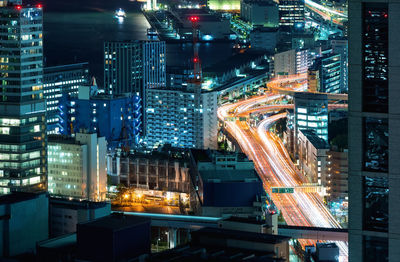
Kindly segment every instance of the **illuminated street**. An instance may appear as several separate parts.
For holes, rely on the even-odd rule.
[[[264,183],[266,191],[271,195],[274,203],[282,214],[285,220],[288,225],[304,226],[327,227],[340,228],[340,225],[331,214],[324,204],[322,198],[316,193],[307,193],[295,191],[293,194],[271,194],[271,187],[295,187],[300,185],[305,181],[301,174],[297,172],[294,165],[280,139],[268,130],[274,122],[281,118],[287,117],[285,113],[280,113],[267,118],[258,123],[257,127],[250,127],[246,121],[225,121],[225,128],[236,140],[245,154],[254,161],[256,168]],[[284,95],[268,93],[268,94],[232,104],[221,106],[218,111],[218,115],[221,120],[238,116],[245,116],[254,111],[261,112],[275,111],[284,108],[288,108],[288,105],[274,105],[274,101]],[[304,90],[304,81],[302,76],[293,76],[293,77],[272,82],[275,84],[279,83],[280,88],[295,90]],[[348,251],[347,244],[342,242],[338,242],[342,256],[347,257]],[[269,102],[272,106],[265,106],[255,109],[258,104]],[[312,244],[312,241],[303,241],[302,245]]]

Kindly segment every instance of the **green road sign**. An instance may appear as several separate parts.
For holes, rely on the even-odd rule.
[[[294,188],[292,187],[273,187],[272,189],[272,193],[294,193]]]

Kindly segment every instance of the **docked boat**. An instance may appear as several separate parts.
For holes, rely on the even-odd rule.
[[[120,8],[117,10],[116,9],[115,16],[117,18],[125,18],[126,16],[126,14],[124,10]]]

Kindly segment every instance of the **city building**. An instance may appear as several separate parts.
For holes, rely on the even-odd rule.
[[[345,92],[343,84],[344,84],[341,74],[343,72],[342,67],[341,55],[333,53],[332,49],[322,51],[321,57],[316,58],[312,67],[313,70],[318,70],[319,74],[318,73],[319,79],[319,92],[328,93],[341,93]]]
[[[207,0],[207,5],[211,10],[222,11],[236,11],[240,10],[240,0]]]
[[[350,1],[349,6],[349,121],[349,261],[397,261],[400,256],[400,251],[398,247],[400,243],[400,226],[398,216],[400,211],[399,200],[400,183],[398,173],[400,163],[398,159],[399,152],[400,108],[398,104],[399,91],[397,82],[400,76],[400,53],[397,48],[397,37],[393,37],[399,32],[398,24],[399,10],[393,1],[386,2]]]
[[[264,217],[266,209],[265,203],[266,197],[262,182],[254,168],[254,163],[248,159],[244,154],[232,152],[222,152],[214,150],[203,150],[193,149],[190,151],[191,157],[191,163],[190,170],[193,187],[193,192],[191,195],[191,207],[197,215],[219,217],[233,215],[246,217],[251,216]]]
[[[272,53],[274,53],[275,50],[277,45],[278,33],[278,28],[259,27],[255,27],[250,33],[250,39],[251,49],[254,50],[259,50],[266,51]]]
[[[317,184],[326,187],[328,186],[327,157],[328,157],[329,145],[325,140],[321,138],[316,134],[314,130],[306,129],[302,129],[304,130],[299,130],[297,144],[297,155],[299,162],[299,167],[300,169],[306,177],[309,183]]]
[[[320,72],[318,69],[311,67],[308,70],[307,78],[308,86],[308,91],[311,92],[318,92],[320,89],[320,83],[319,72]]]
[[[279,26],[279,9],[277,3],[270,1],[246,0],[241,1],[240,15],[241,19],[247,22],[252,24],[254,26],[277,27]]]
[[[43,15],[41,6],[24,6],[17,0],[0,7],[0,80],[1,84],[0,113],[0,194],[5,194],[14,191],[46,191],[47,185],[46,162],[47,158],[46,151],[47,144],[46,127],[46,106],[43,93],[43,41],[42,36],[43,32],[42,23]]]
[[[74,64],[57,66],[47,67],[43,68],[43,93],[46,100],[46,109],[47,115],[46,119],[47,123],[47,134],[66,134],[68,128],[67,121],[65,121],[65,115],[67,114],[66,107],[66,102],[68,98],[78,96],[79,86],[90,84],[89,67],[89,63],[82,63],[78,64]]]
[[[334,53],[336,54],[340,54],[341,60],[341,66],[340,81],[341,93],[348,93],[348,42],[347,38],[342,37],[340,38],[339,37],[331,39],[330,44]]]
[[[193,34],[192,22],[189,17],[197,16],[198,38],[205,41],[220,40],[225,40],[229,39],[231,32],[230,24],[230,20],[206,8],[171,8],[170,11],[171,15],[168,20],[176,32],[179,39],[185,39],[192,40]],[[210,0],[213,1],[221,1],[219,0]]]
[[[190,242],[186,245],[169,250],[153,254],[149,257],[148,261],[154,262],[169,261],[258,261],[282,261],[289,262],[289,243],[290,237],[262,233],[250,232],[243,230],[234,230],[219,228],[215,228],[205,227],[191,233]]]
[[[190,87],[186,87],[179,89],[151,89],[147,90],[147,113],[146,135],[145,143],[147,147],[151,148],[160,146],[166,144],[170,144],[174,147],[191,148],[207,148],[216,149],[217,145],[218,122],[217,113],[217,92],[204,92],[200,94]]]
[[[122,184],[129,188],[134,189],[144,195],[149,195],[161,197],[167,197],[177,199],[187,199],[190,192],[189,162],[186,150],[168,147],[164,147],[159,150],[148,153],[136,152],[124,154],[123,152],[116,152],[110,153],[107,157],[107,172],[113,185],[117,185]]]
[[[49,220],[50,236],[55,237],[67,234],[76,232],[77,224],[85,222],[99,218],[105,216],[110,215],[111,211],[111,203],[103,201],[104,202],[97,202],[85,200],[78,200],[66,198],[55,197],[51,197],[49,205]]]
[[[292,29],[297,28],[304,28],[305,18],[305,13],[304,0],[281,0],[283,1],[279,1],[279,16],[280,20],[279,25],[282,30],[287,31],[292,31]]]
[[[72,134],[85,130],[91,133],[97,133],[99,137],[105,137],[107,143],[108,149],[113,149],[120,146],[129,147],[133,147],[137,146],[141,138],[142,118],[141,100],[139,96],[128,94],[115,95],[103,94],[90,94],[91,90],[87,87],[81,87],[77,98],[73,98],[69,103],[68,123]]]
[[[0,257],[5,260],[8,258],[26,254],[33,254],[36,249],[36,242],[47,239],[49,235],[49,201],[47,193],[36,193],[14,192],[9,194],[0,196],[0,226],[1,230],[0,239]]]
[[[308,129],[314,130],[318,136],[328,142],[328,102],[326,94],[310,93],[296,93],[294,96],[295,111],[294,112],[295,120],[294,118],[295,134],[295,141],[298,140],[299,130],[303,130]]]
[[[339,151],[327,151],[327,179],[328,180],[327,195],[328,202],[348,202],[348,151],[344,150],[343,152]]]
[[[275,76],[280,75],[287,75],[307,73],[307,71],[311,63],[309,52],[308,50],[297,50],[293,49],[284,52],[276,53],[274,56],[274,68]]]
[[[119,42],[104,42],[104,84],[106,93],[114,95],[127,93],[137,95],[143,98],[145,93],[145,88],[160,88],[165,87],[166,79],[165,42],[161,41],[123,41]]]
[[[70,198],[94,201],[104,201],[106,197],[107,188],[106,159],[107,145],[104,137],[98,137],[96,133],[76,133],[75,137],[71,138],[60,135],[53,135],[49,136],[48,154],[48,190],[50,194],[57,196],[70,197]]]
[[[144,254],[150,254],[151,242],[150,229],[151,219],[149,218],[114,213],[114,214],[84,223],[79,223],[77,227],[77,256],[79,260],[90,261],[108,261],[112,262],[123,261],[130,261]]]

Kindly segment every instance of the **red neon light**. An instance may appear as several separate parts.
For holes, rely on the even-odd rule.
[[[22,6],[21,5],[17,5],[16,8],[17,10],[21,10],[22,8]]]

